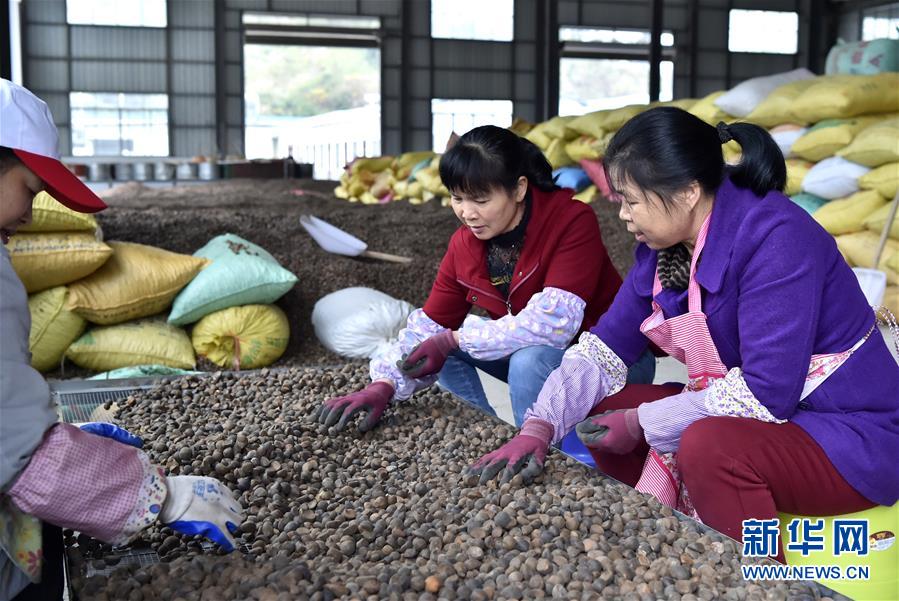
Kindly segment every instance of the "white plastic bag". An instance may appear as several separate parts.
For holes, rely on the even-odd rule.
[[[797,140],[808,132],[808,128],[799,128],[790,130],[772,131],[771,134],[772,138],[780,149],[785,159],[791,157],[791,149],[793,145]]]
[[[747,117],[769,94],[782,85],[796,81],[815,77],[814,73],[804,68],[791,71],[749,79],[739,84],[715,100],[715,105],[726,112],[737,117]]]
[[[870,170],[869,168],[846,160],[840,157],[830,157],[814,165],[802,181],[802,191],[830,200],[849,196],[859,190],[858,179]]]
[[[415,308],[410,304],[373,289],[364,287],[353,287],[340,290],[325,296],[314,305],[312,320],[317,339],[329,350],[343,356],[354,358],[372,358],[394,342],[401,329],[406,326],[408,316]]]

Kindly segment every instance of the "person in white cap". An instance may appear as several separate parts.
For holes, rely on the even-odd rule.
[[[141,451],[142,440],[110,424],[96,425],[86,430],[58,422],[47,382],[30,364],[29,340],[30,318],[25,289],[12,267],[8,250],[0,246],[0,550],[0,601],[55,600],[63,597],[61,528],[69,528],[116,545],[126,544],[143,529],[157,521],[188,535],[202,534],[231,552],[244,512],[231,491],[215,479],[197,476],[168,476]],[[0,235],[4,246],[20,227],[30,223],[33,197],[43,189],[68,208],[81,212],[97,212],[107,206],[58,160],[58,134],[46,104],[22,86],[0,79]]]

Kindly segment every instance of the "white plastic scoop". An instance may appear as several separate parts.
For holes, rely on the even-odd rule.
[[[300,223],[319,245],[324,250],[331,253],[347,256],[357,256],[397,263],[406,264],[412,262],[411,258],[368,250],[365,242],[338,228],[312,215],[302,215],[300,219]]]

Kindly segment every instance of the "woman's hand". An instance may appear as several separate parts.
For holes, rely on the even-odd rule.
[[[525,422],[518,434],[498,449],[485,455],[468,469],[468,475],[480,475],[479,484],[483,484],[494,478],[502,469],[501,484],[509,481],[519,472],[527,484],[542,472],[543,466],[554,432],[554,426],[548,422],[532,418]]]
[[[370,384],[362,390],[350,394],[325,401],[319,409],[315,417],[319,422],[329,427],[336,424],[337,431],[342,430],[350,418],[361,412],[367,412],[368,415],[359,426],[359,432],[367,432],[376,426],[394,394],[394,388],[386,382],[377,381]]]
[[[439,334],[429,337],[414,347],[408,355],[404,355],[402,360],[396,363],[405,376],[412,378],[421,378],[438,373],[443,367],[449,354],[459,348],[458,334],[451,330],[445,330]]]

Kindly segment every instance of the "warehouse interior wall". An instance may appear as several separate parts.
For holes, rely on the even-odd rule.
[[[169,98],[169,143],[171,156],[242,154],[244,141],[243,64],[243,12],[374,16],[379,18],[382,65],[382,151],[387,154],[432,148],[431,98],[512,100],[515,115],[535,122],[555,115],[558,104],[558,27],[565,26],[650,29],[653,0],[515,0],[514,38],[512,43],[431,38],[431,6],[428,0],[168,0],[167,28],[110,27],[67,24],[65,0],[27,0],[22,4],[24,83],[48,102],[59,127],[63,155],[71,154],[69,91],[165,93]],[[674,98],[699,96],[734,85],[748,78],[810,65],[820,72],[825,54],[837,33],[837,23],[822,20],[824,0],[664,0],[661,27],[674,33]],[[728,14],[731,9],[795,11],[799,14],[799,51],[795,55],[741,54],[728,52]],[[810,35],[810,26],[821,35]],[[848,22],[852,14],[839,16]]]

